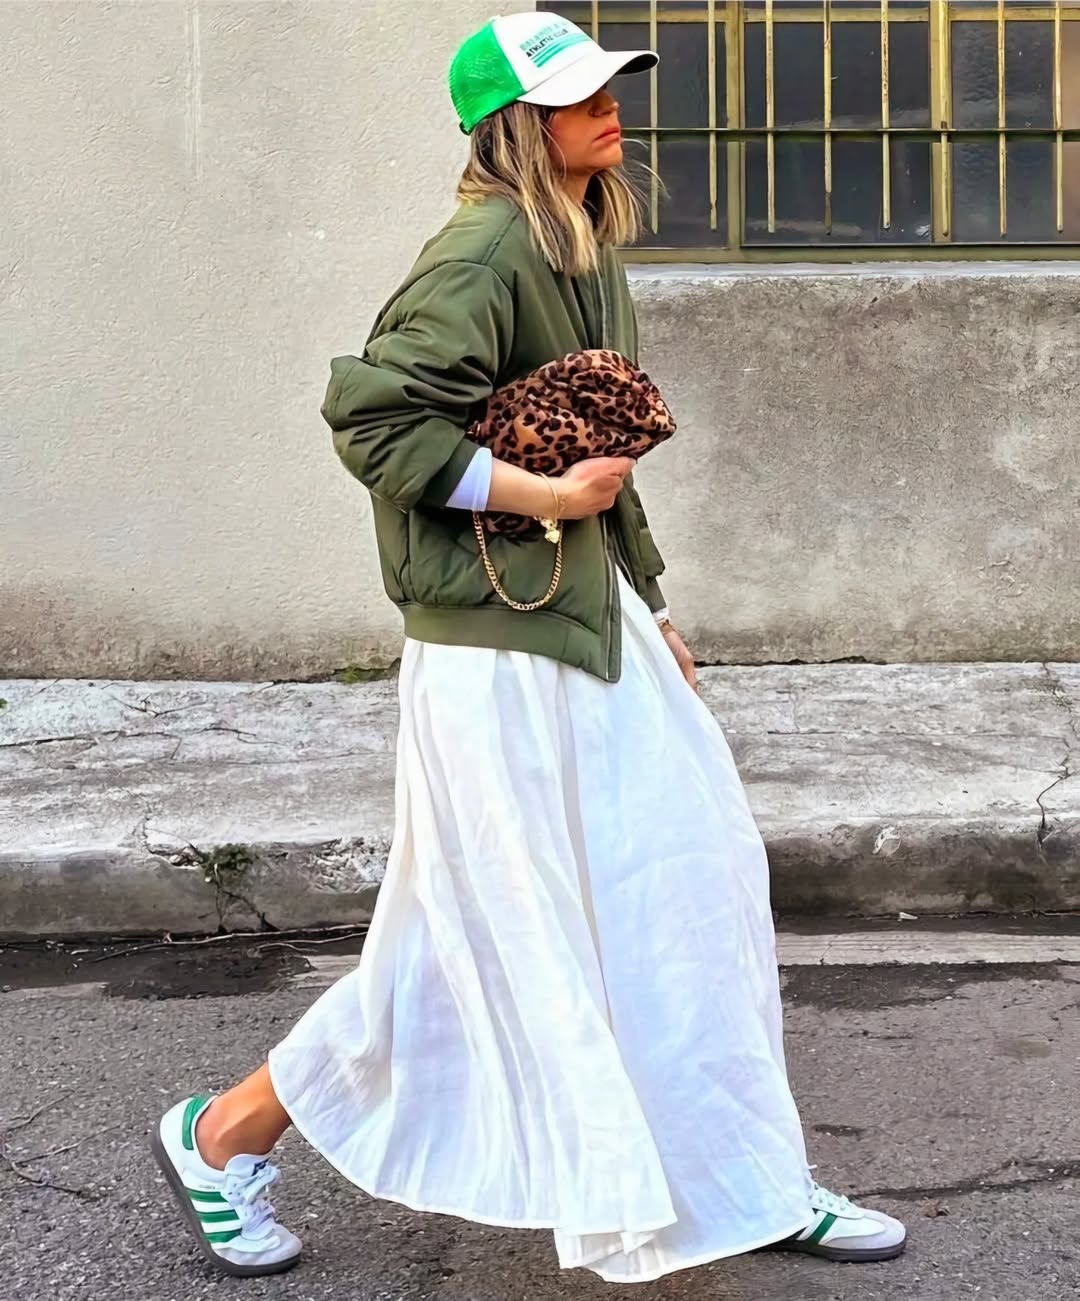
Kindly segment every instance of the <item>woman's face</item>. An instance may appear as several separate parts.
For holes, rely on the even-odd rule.
[[[586,101],[554,112],[549,121],[555,161],[563,166],[568,178],[590,177],[609,168],[620,165],[623,160],[622,134],[619,118],[619,104],[604,87]]]

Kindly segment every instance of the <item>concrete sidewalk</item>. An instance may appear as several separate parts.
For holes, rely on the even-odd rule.
[[[393,820],[395,685],[173,683],[0,681],[0,934],[77,934],[305,927],[366,919],[384,866]],[[704,669],[701,693],[727,733],[771,854],[777,910],[804,915],[1017,911],[1080,908],[1080,785],[1070,780],[1080,747],[1080,665],[843,665]]]

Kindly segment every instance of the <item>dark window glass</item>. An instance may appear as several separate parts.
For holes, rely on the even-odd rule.
[[[967,142],[955,144],[952,152],[953,200],[953,239],[962,242],[995,241],[1000,238],[998,187],[998,146],[992,142]]]
[[[931,241],[934,192],[930,166],[938,143],[896,135],[889,145],[891,223],[884,229],[882,141],[851,139],[844,131],[878,132],[881,127],[881,30],[877,0],[832,0],[832,195],[827,218],[824,171],[824,54],[820,3],[777,0],[773,7],[776,232],[767,232],[767,145],[761,133],[735,148],[725,138],[709,145],[708,0],[658,0],[656,34],[662,61],[656,77],[657,162],[667,194],[657,205],[658,232],[646,241],[656,247],[717,247],[727,240],[729,162],[742,158],[742,231],[730,232],[735,245],[921,245]],[[1035,10],[1041,0],[1007,0],[1004,30],[1005,129],[1047,133],[1043,139],[1013,135],[1005,143],[1006,236],[1000,232],[998,28],[994,4],[955,10],[950,25],[952,125],[958,132],[950,147],[952,238],[954,244],[1079,242],[1080,238],[1080,143],[1064,143],[1061,184],[1064,230],[1057,231],[1058,151],[1054,141],[1054,24]],[[924,0],[890,0],[889,125],[898,132],[935,126],[931,119],[930,6]],[[741,6],[743,120],[730,123],[759,133],[766,125],[765,0],[746,0]],[[612,49],[644,48],[651,40],[649,0],[600,0],[601,41]],[[629,133],[628,155],[647,164],[651,158],[650,77],[629,77],[613,83]],[[1062,126],[1080,129],[1080,23],[1069,19],[1062,24]],[[726,127],[726,6],[717,0],[715,122]],[[540,0],[540,7],[559,11],[589,30],[594,9],[590,0]],[[711,228],[708,178],[715,158],[717,230]],[[964,138],[963,131],[985,132],[983,138]]]
[[[967,129],[995,128],[998,120],[997,85],[996,25],[988,22],[954,22],[952,26],[952,113],[954,126]]]
[[[775,126],[816,128],[823,125],[824,102],[823,83],[823,33],[821,25],[777,22],[774,26],[774,90]],[[752,127],[767,126],[766,95],[766,27],[761,22],[746,25],[744,39],[744,77],[746,125]]]
[[[1014,141],[1007,143],[1007,238],[1011,241],[1034,243],[1057,239],[1054,147],[1050,141]]]
[[[1062,124],[1065,129],[1080,129],[1080,22],[1070,22],[1063,25],[1062,36]]]
[[[931,89],[929,24],[921,22],[890,23],[890,106],[891,122],[894,127],[909,128],[925,127],[931,124]]]
[[[1006,22],[1006,60],[1005,75],[1006,97],[1006,124],[1011,127],[1053,127],[1053,24],[1046,22]]]
[[[928,143],[898,139],[892,141],[890,151],[890,187],[891,223],[888,230],[883,225],[883,170],[882,147],[878,142],[841,141],[834,141],[833,184],[833,241],[838,240],[840,230],[852,229],[857,242],[904,243],[915,244],[929,242],[932,233],[931,196],[932,188],[930,150]]]
[[[864,22],[832,23],[833,127],[872,129],[881,127],[881,25]],[[824,126],[823,74],[824,70],[823,27],[818,24],[775,23],[774,31],[775,125],[818,128]],[[893,127],[922,127],[930,124],[929,29],[927,23],[890,23],[890,116]],[[746,121],[748,126],[766,126],[766,25],[754,22],[745,28],[745,73]]]
[[[928,242],[931,236],[931,177],[930,146],[924,142],[895,140],[890,149],[892,226],[886,231],[883,224],[882,149],[880,143],[839,139],[833,141],[832,233],[827,233],[825,221],[824,143],[776,140],[776,232],[769,235],[767,208],[767,158],[765,142],[748,144],[746,160],[746,240],[752,244],[916,244]]]
[[[1028,243],[1053,241],[1061,238],[1056,229],[1056,168],[1054,147],[1050,140],[1026,140],[1013,138],[1005,145],[1006,241]],[[1005,22],[1005,96],[1007,127],[1053,127],[1053,25],[1035,21]],[[961,129],[996,128],[999,120],[998,25],[994,21],[953,23],[953,72],[954,124]],[[953,176],[954,240],[970,242],[1000,242],[1000,154],[998,141],[959,141],[953,146]]]
[[[825,217],[824,142],[790,140],[778,135],[776,146],[776,232],[770,235],[767,228],[767,146],[754,140],[746,150],[746,238],[749,243],[791,244],[925,243],[931,239],[931,150],[926,141],[893,140],[890,155],[891,225],[884,227],[882,146],[879,141],[858,141],[833,137],[832,233],[827,230]],[[881,31],[879,23],[833,23],[833,127],[869,130],[881,127]],[[817,24],[776,23],[774,37],[777,127],[818,128],[824,126],[823,65],[823,27]],[[925,23],[891,23],[890,28],[890,116],[895,126],[927,126],[930,119],[929,41]],[[766,125],[765,25],[752,23],[746,30],[746,119],[749,126]]]
[[[717,176],[717,228],[712,230],[710,196],[710,142],[706,134],[679,136],[661,133],[658,138],[658,171],[665,185],[658,204],[658,232],[646,235],[644,244],[664,247],[725,246],[727,242],[727,146],[720,140],[715,145]],[[668,23],[658,26],[659,53],[657,121],[659,126],[670,130],[708,126],[709,114],[708,30],[698,23]],[[716,32],[715,109],[717,125],[726,125],[726,32],[718,23]]]
[[[832,122],[835,127],[874,128],[881,126],[881,29],[879,24],[862,22],[840,23],[835,21],[832,26]],[[896,62],[891,52],[890,63]]]
[[[1056,227],[1056,170],[1054,144],[1047,140],[1008,140],[1006,147],[1006,241],[1025,243],[1052,242],[1061,238],[1076,238],[1076,205],[1080,192],[1072,170],[1080,160],[1070,145],[1065,147],[1066,232],[1059,236]],[[996,142],[961,142],[953,148],[954,239],[961,242],[1000,242],[999,148]]]
[[[694,23],[670,23],[658,27],[657,44],[661,60],[658,70],[658,124],[663,127],[703,127],[709,124],[708,34],[706,25]],[[716,87],[714,107],[718,126],[726,125],[726,34],[722,26],[716,25]]]
[[[658,234],[645,234],[643,245],[657,247],[724,247],[727,243],[727,149],[721,144],[717,149],[717,230],[711,229],[709,191],[709,143],[706,137],[690,138],[661,138],[659,145],[659,174],[663,178],[666,194],[661,193],[658,208]],[[642,188],[648,193],[647,182]]]
[[[776,232],[768,233],[767,202],[767,147],[765,141],[753,141],[746,145],[745,177],[746,237],[748,243],[799,243],[820,242],[824,237],[824,146],[820,143],[778,139],[775,144]]]
[[[1033,21],[1005,21],[1005,52],[1006,126],[1052,128],[1053,122],[1053,24]],[[952,25],[953,124],[960,129],[995,129],[999,123],[998,85],[998,24],[990,21],[957,21]]]

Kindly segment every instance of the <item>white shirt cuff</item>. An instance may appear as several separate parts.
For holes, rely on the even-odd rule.
[[[454,509],[470,511],[485,511],[489,499],[493,469],[493,455],[490,448],[479,448],[447,502],[447,506]]]
[[[670,620],[670,610],[666,607],[658,611],[654,612],[654,618],[658,625]]]

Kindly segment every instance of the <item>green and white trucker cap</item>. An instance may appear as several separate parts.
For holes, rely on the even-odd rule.
[[[648,50],[607,52],[576,25],[554,14],[529,12],[496,17],[464,42],[454,58],[450,72],[450,92],[464,132],[470,133],[480,121],[517,100],[550,107],[565,107],[587,100],[618,74],[647,71],[658,63],[658,55]]]

